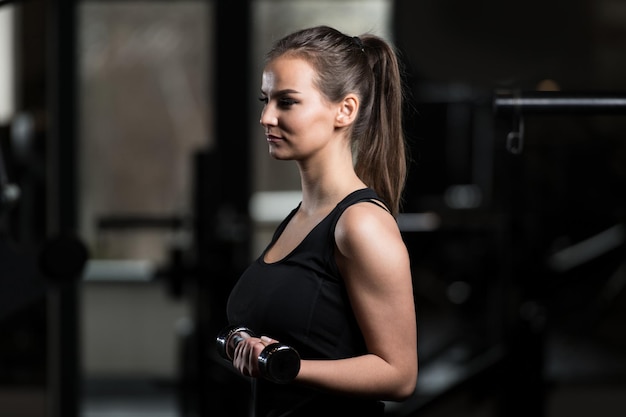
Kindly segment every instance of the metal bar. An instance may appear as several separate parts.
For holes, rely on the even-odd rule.
[[[50,117],[49,135],[47,139],[46,171],[47,175],[46,190],[46,235],[50,237],[72,234],[78,222],[76,187],[77,183],[76,166],[76,105],[75,94],[76,72],[76,12],[78,0],[45,3],[48,37],[46,46],[48,70],[47,87],[47,106]],[[78,313],[79,309],[78,277],[59,277],[48,277],[62,280],[51,284],[48,294],[48,398],[48,417],[79,417],[81,392],[81,362]],[[53,240],[47,244],[54,253],[65,246],[64,242],[57,249]],[[67,256],[74,261],[70,251],[66,249],[63,260],[57,261],[63,263]]]
[[[495,115],[549,114],[626,114],[626,93],[613,92],[595,93],[586,92],[582,93],[569,93],[554,91],[538,91],[524,92],[500,91],[495,93],[493,101],[493,107]]]

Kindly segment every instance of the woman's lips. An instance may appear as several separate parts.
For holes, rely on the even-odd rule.
[[[277,136],[271,135],[266,135],[266,138],[267,142],[274,142],[281,141],[282,139],[282,138]]]

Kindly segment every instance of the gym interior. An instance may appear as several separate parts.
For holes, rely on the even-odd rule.
[[[216,352],[215,340],[225,321],[225,300],[243,268],[259,253],[284,215],[299,201],[299,180],[295,167],[270,160],[258,121],[258,93],[263,53],[277,36],[297,28],[325,23],[355,34],[371,31],[394,41],[404,61],[408,89],[406,126],[411,162],[399,224],[411,256],[419,336],[419,374],[416,393],[406,402],[386,404],[389,417],[621,417],[626,415],[626,5],[622,0],[394,0],[128,0],[0,0],[0,417],[227,417],[247,416],[249,382],[235,374]]]

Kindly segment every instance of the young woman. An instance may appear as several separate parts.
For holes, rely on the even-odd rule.
[[[264,252],[240,277],[228,300],[227,311],[229,323],[247,327],[260,337],[246,337],[232,352],[232,364],[242,375],[253,378],[255,416],[381,416],[384,412],[384,401],[403,401],[415,391],[418,367],[416,318],[409,256],[396,222],[407,166],[402,125],[402,84],[398,59],[392,46],[382,38],[368,33],[354,38],[325,25],[295,32],[278,41],[269,52],[262,77],[261,100],[264,104],[260,121],[264,129],[270,155],[277,160],[296,161],[301,176],[302,200],[279,226]],[[277,342],[293,347],[301,358],[299,372],[290,383],[276,383],[264,378],[259,369],[259,356],[266,346]]]

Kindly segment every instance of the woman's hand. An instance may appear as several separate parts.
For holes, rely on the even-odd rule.
[[[261,376],[258,359],[262,351],[269,345],[278,342],[268,336],[252,337],[247,334],[242,332],[241,335],[244,339],[238,343],[234,351],[232,361],[234,367],[244,376],[257,378]]]

